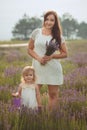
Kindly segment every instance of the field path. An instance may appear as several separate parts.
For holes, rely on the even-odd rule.
[[[4,48],[11,47],[20,47],[27,46],[29,44],[27,43],[22,43],[18,44],[6,44],[0,45],[0,48]]]

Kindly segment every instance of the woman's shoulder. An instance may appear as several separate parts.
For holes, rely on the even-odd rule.
[[[36,34],[40,32],[41,28],[37,28],[33,30],[32,33]]]
[[[31,37],[34,41],[36,36],[38,36],[36,35],[40,33],[41,28],[37,28],[33,30],[30,36],[30,39]]]

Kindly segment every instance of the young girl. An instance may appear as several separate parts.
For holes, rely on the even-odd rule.
[[[21,105],[22,105],[26,107],[34,109],[41,106],[38,105],[41,104],[40,101],[40,96],[39,92],[38,87],[35,83],[36,78],[35,73],[35,71],[33,67],[31,66],[28,66],[24,67],[24,68],[22,72],[22,80],[19,86],[18,91],[19,92],[13,93],[12,92],[12,96],[17,97],[17,96],[21,97]]]

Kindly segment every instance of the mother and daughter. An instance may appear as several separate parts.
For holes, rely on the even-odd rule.
[[[14,93],[11,95],[16,96],[21,96],[22,100],[22,104],[28,107],[34,108],[38,106],[39,107],[41,107],[41,103],[40,92],[41,87],[46,84],[48,87],[48,93],[49,97],[48,102],[48,109],[51,110],[55,109],[57,108],[58,100],[58,92],[59,86],[63,84],[63,76],[62,67],[60,62],[59,59],[66,58],[67,56],[67,48],[65,42],[65,41],[62,35],[61,28],[57,13],[54,11],[49,11],[45,13],[42,28],[38,28],[34,30],[33,31],[30,36],[28,47],[28,53],[33,59],[32,64],[33,68],[28,66],[24,68],[22,74],[23,78],[23,82],[20,85],[17,93]],[[37,77],[36,82],[35,81],[35,73]]]

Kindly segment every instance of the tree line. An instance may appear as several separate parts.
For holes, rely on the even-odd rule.
[[[80,23],[68,13],[64,13],[62,16],[62,17],[59,18],[60,20],[63,32],[63,36],[67,39],[87,39],[87,23],[83,22]],[[30,17],[25,14],[24,15],[14,26],[12,32],[13,38],[11,39],[22,40],[28,40],[29,38],[29,36],[34,29],[36,28],[40,28],[42,25],[42,20],[43,16],[40,17],[42,18],[34,17]]]

